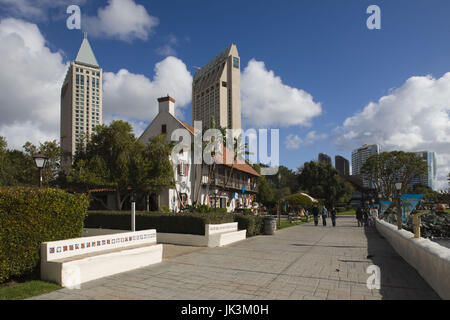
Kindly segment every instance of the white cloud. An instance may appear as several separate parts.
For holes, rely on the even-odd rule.
[[[394,90],[388,95],[380,98],[378,102],[371,102],[360,112],[346,119],[341,127],[335,130],[337,144],[347,148],[352,148],[367,143],[377,143],[381,145],[384,151],[396,150],[413,151],[435,151],[437,155],[438,167],[438,183],[440,188],[447,187],[446,176],[450,171],[450,72],[437,79],[430,76],[418,76],[409,78],[400,88]]]
[[[299,149],[299,148],[303,141],[298,135],[290,134],[286,137],[285,142],[285,146],[288,150],[292,150]]]
[[[64,64],[61,54],[57,52],[52,52],[45,46],[46,41],[35,24],[12,18],[0,20],[0,70],[3,70],[0,74],[0,134],[6,137],[10,147],[19,148],[28,140],[36,143],[42,139],[48,140],[59,139],[60,104],[59,99],[60,90],[68,65]]]
[[[59,140],[60,132],[60,90],[69,65],[64,62],[60,53],[51,51],[46,45],[46,41],[35,24],[11,18],[0,20],[0,71],[0,135],[6,137],[9,147],[20,149],[27,140],[36,143],[50,140]],[[176,99],[176,115],[180,116],[182,108],[191,102],[192,77],[182,61],[174,57],[167,57],[155,65],[153,81],[142,75],[133,74],[124,69],[116,73],[105,72],[103,90],[103,117],[106,123],[114,119],[121,119],[131,122],[136,136],[141,132],[157,113],[157,98],[169,94]]]
[[[59,11],[58,17],[62,13],[66,14],[66,10],[69,5],[80,5],[84,4],[87,0],[41,0],[37,1],[33,0],[0,0],[0,4],[2,5],[2,9],[9,15],[15,17],[29,19],[39,21],[44,21],[48,19],[50,11],[55,9]]]
[[[248,124],[260,127],[271,126],[283,126],[281,127],[296,125],[309,126],[311,119],[321,114],[321,104],[313,101],[313,97],[308,93],[303,90],[291,87],[284,84],[279,76],[275,76],[274,71],[268,71],[263,62],[251,59],[241,75],[241,89],[242,109],[243,117]]]
[[[144,6],[136,3],[132,0],[108,0],[108,6],[98,9],[97,16],[91,16],[83,15],[81,22],[83,30],[87,31],[90,36],[99,37],[112,38],[130,42],[136,39],[147,40],[149,35],[153,32],[153,29],[160,23],[157,17],[150,16]]]
[[[167,44],[157,48],[156,51],[159,55],[166,56],[176,56],[176,50],[169,44]]]
[[[116,73],[104,72],[104,83],[103,87],[104,93],[104,113],[108,113],[113,117],[119,117],[123,119],[138,119],[141,121],[151,121],[158,112],[158,107],[157,98],[168,94],[176,100],[176,110],[184,107],[191,101],[192,81],[192,77],[186,66],[180,59],[173,57],[167,57],[155,65],[155,74],[152,81],[143,75],[134,74],[125,69],[122,69]],[[177,111],[177,115],[181,114]]]
[[[304,139],[300,138],[297,134],[290,134],[286,137],[285,141],[285,145],[287,149],[292,150],[299,149],[301,145],[302,146],[308,146],[312,145],[318,141],[326,139],[328,136],[327,134],[316,134],[316,131],[312,131],[308,132]]]

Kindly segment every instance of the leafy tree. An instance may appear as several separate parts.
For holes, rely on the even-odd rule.
[[[132,171],[134,171],[132,184],[142,191],[146,194],[146,208],[149,212],[149,200],[151,192],[159,192],[165,189],[175,187],[173,162],[170,159],[171,152],[173,148],[173,144],[167,142],[165,135],[159,135],[150,138],[148,146],[142,146],[137,143],[135,155],[132,160]]]
[[[425,174],[427,170],[426,162],[419,156],[414,153],[409,153],[401,151],[393,151],[391,152],[384,152],[380,154],[371,156],[366,161],[361,169],[362,173],[367,176],[369,180],[373,183],[377,191],[381,193],[385,199],[398,199],[398,192],[402,194],[407,192],[408,187],[413,178],[421,176]],[[402,229],[401,214],[400,209],[397,213],[398,228]],[[401,182],[402,186],[400,191],[396,190],[395,185],[397,182]]]
[[[305,163],[303,167],[299,169],[298,181],[300,188],[313,197],[317,199],[323,199],[325,204],[330,207],[335,205],[338,202],[348,202],[350,199],[354,188],[340,177],[336,169],[335,169],[329,164],[319,163],[312,161]]]
[[[369,180],[374,184],[376,190],[382,194],[385,199],[393,198],[396,194],[395,183],[400,182],[402,183],[401,193],[406,193],[409,185],[413,178],[418,177],[425,174],[427,169],[426,162],[419,156],[414,153],[409,153],[401,151],[394,151],[390,152],[384,152],[377,155],[374,155],[367,159],[361,169],[362,174],[366,175]]]
[[[125,201],[130,196],[129,188],[133,186],[132,182],[136,180],[131,176],[136,172],[132,172],[132,160],[135,155],[136,147],[139,143],[132,132],[132,128],[130,124],[123,121],[120,120],[111,122],[109,125],[102,125],[96,126],[89,140],[85,142],[85,146],[80,145],[75,155],[73,167],[69,171],[67,179],[72,183],[72,187],[84,188],[86,190],[93,187],[102,187],[107,186],[115,189],[115,196],[116,206],[120,211]]]
[[[273,206],[273,205],[275,201],[275,193],[268,183],[265,176],[263,176],[257,180],[257,191],[258,189],[257,198],[257,202],[262,204],[267,207],[269,206]]]
[[[312,204],[312,200],[308,197],[302,194],[298,193],[299,194],[294,194],[289,196],[285,199],[288,203],[290,205],[294,207],[301,207],[306,208],[311,206]]]
[[[26,142],[23,147],[27,156],[31,159],[35,155],[39,153],[44,154],[47,158],[45,165],[42,171],[43,180],[44,184],[50,185],[54,185],[60,171],[61,165],[61,160],[63,153],[63,151],[59,143],[55,140],[51,141],[47,141],[43,143],[39,143],[39,146],[36,146],[30,142]]]

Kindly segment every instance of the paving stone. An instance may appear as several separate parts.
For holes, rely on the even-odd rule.
[[[162,263],[96,280],[81,285],[81,290],[62,289],[30,299],[80,299],[84,300],[97,299],[187,299],[191,300],[204,299],[274,299],[311,300],[334,299],[368,300],[391,299],[440,299],[413,268],[397,255],[390,245],[373,229],[357,228],[355,217],[338,217],[337,228],[314,227],[311,223],[279,230],[273,236],[258,236],[221,248],[191,248],[185,249],[174,246],[165,246],[168,251]],[[381,272],[381,288],[377,290],[368,290],[366,283],[369,276],[366,271],[370,264],[379,265]],[[367,259],[369,254],[374,257]]]

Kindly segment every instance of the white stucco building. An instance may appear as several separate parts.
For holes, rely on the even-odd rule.
[[[233,211],[237,208],[242,207],[249,207],[256,194],[256,179],[260,176],[248,163],[220,164],[216,164],[215,177],[215,182],[208,184],[209,166],[205,164],[194,164],[194,154],[188,146],[182,150],[178,155],[179,163],[174,165],[174,176],[176,183],[176,188],[165,190],[159,194],[160,201],[159,206],[167,205],[173,211],[179,211],[184,205],[203,204],[207,204],[212,207],[225,208],[229,211]],[[162,134],[167,137],[167,141],[171,141],[172,132],[177,129],[185,129],[189,134],[193,143],[194,139],[194,127],[180,120],[175,117],[175,101],[171,96],[158,98],[159,107],[159,111],[157,115],[140,137],[139,140],[144,143],[148,143],[149,138]],[[232,154],[227,150],[226,154]]]

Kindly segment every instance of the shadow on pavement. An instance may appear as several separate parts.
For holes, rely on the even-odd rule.
[[[398,255],[386,239],[383,238],[374,227],[363,227],[365,235],[367,239],[367,250],[368,254],[367,259],[380,268],[381,280],[381,287],[379,292],[383,300],[440,300],[440,298],[434,291],[425,281],[414,268],[409,265],[402,257]]]

